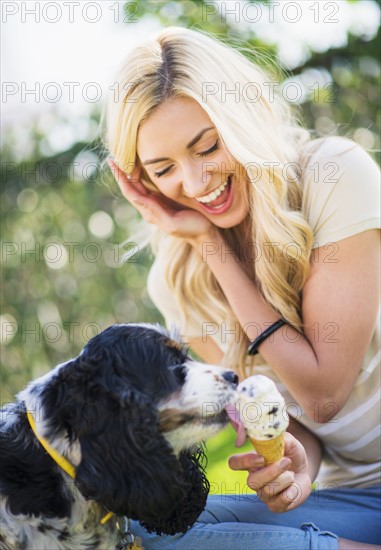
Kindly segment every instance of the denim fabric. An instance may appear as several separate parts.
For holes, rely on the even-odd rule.
[[[306,502],[294,510],[283,514],[272,513],[255,495],[213,495],[209,497],[206,508],[194,526],[186,533],[173,536],[160,536],[149,534],[136,522],[131,523],[133,533],[142,538],[145,550],[325,550],[338,549],[338,537],[366,543],[380,544],[380,523],[381,511],[380,504],[381,486],[375,486],[364,489],[349,489],[333,488],[329,490],[315,491]]]

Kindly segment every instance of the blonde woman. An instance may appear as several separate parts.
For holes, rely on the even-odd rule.
[[[123,64],[117,78],[119,97],[111,97],[106,110],[106,144],[111,156],[109,164],[124,196],[134,205],[153,230],[151,242],[156,258],[148,280],[149,293],[169,325],[179,325],[184,338],[204,361],[235,367],[241,379],[253,372],[273,378],[284,395],[292,420],[284,459],[266,468],[256,452],[233,455],[228,463],[233,470],[248,470],[248,484],[257,494],[209,497],[207,508],[195,526],[186,533],[171,537],[149,535],[136,523],[133,528],[143,539],[145,548],[205,549],[354,548],[370,548],[379,542],[379,463],[379,372],[377,368],[380,259],[379,171],[372,158],[359,146],[346,138],[332,137],[314,140],[299,126],[271,76],[233,48],[200,31],[169,27],[134,49]],[[311,494],[312,481],[317,480],[317,490]]]

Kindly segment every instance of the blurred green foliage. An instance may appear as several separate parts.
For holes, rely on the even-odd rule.
[[[2,143],[2,160],[1,209],[2,213],[1,366],[1,402],[7,402],[32,378],[42,374],[57,364],[77,354],[91,336],[114,322],[163,321],[147,295],[145,284],[152,257],[146,248],[128,260],[123,259],[123,253],[134,248],[133,239],[139,220],[138,214],[121,196],[107,169],[102,168],[104,154],[95,135],[101,113],[95,111],[89,119],[80,121],[86,128],[86,138],[58,151],[48,145],[51,133],[79,123],[45,114],[21,130],[24,142],[28,142],[28,153],[19,152],[20,128],[10,126]],[[286,67],[281,67],[287,79],[298,83],[305,92],[296,106],[304,123],[318,136],[336,133],[351,137],[369,150],[380,150],[380,131],[379,90],[380,82],[379,33],[371,39],[359,30],[356,34],[348,33],[346,45],[325,51],[308,51],[302,64],[291,71]],[[226,41],[244,40],[253,51],[261,53],[260,59],[279,63],[277,44],[263,42],[256,34],[255,25],[241,25],[210,10],[217,2],[187,0],[180,2],[137,1],[134,8],[141,25],[151,18],[159,20],[162,26],[179,25],[210,31]],[[234,451],[232,430],[228,430],[209,443],[210,477],[212,482],[230,479],[229,489],[237,481],[242,484],[245,476],[236,473],[230,478],[225,458]],[[128,1],[126,8],[130,17],[133,3]],[[118,246],[126,240],[133,243]],[[380,161],[379,151],[373,156]]]
[[[69,150],[48,158],[31,158],[17,164],[9,160],[3,163],[3,170],[8,173],[2,191],[3,227],[2,344],[2,400],[8,399],[30,379],[45,372],[56,364],[78,353],[88,339],[114,322],[159,321],[160,317],[147,296],[145,284],[151,260],[148,249],[125,261],[123,255],[138,248],[135,242],[124,243],[138,221],[138,213],[117,195],[116,185],[100,166],[99,156],[85,143],[77,143]]]

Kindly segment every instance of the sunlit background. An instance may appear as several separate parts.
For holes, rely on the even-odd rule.
[[[90,337],[114,322],[163,321],[144,290],[152,257],[146,249],[126,261],[122,253],[132,249],[135,244],[119,244],[133,239],[140,221],[139,216],[121,196],[109,173],[102,165],[105,153],[99,145],[98,132],[100,114],[108,93],[112,93],[117,68],[128,51],[156,30],[169,25],[191,26],[214,33],[222,38],[238,39],[280,64],[287,74],[284,84],[295,82],[296,95],[287,97],[300,112],[305,124],[317,137],[334,133],[349,136],[363,146],[379,161],[379,138],[380,122],[379,99],[380,73],[379,50],[380,5],[374,0],[248,2],[244,1],[209,2],[200,0],[156,1],[35,2],[29,1],[2,1],[2,93],[1,108],[2,130],[2,178],[1,199],[2,217],[1,374],[1,403],[9,401],[28,381],[78,353]],[[224,468],[226,457],[233,452],[231,431],[210,443],[210,477],[217,492],[224,492],[221,483],[226,478],[226,490],[233,492],[245,477],[231,476]]]

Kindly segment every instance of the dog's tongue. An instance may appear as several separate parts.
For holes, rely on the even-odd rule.
[[[231,423],[233,427],[237,433],[235,444],[236,447],[240,447],[244,445],[247,437],[246,431],[240,419],[239,413],[236,409],[234,404],[228,404],[225,409]]]

